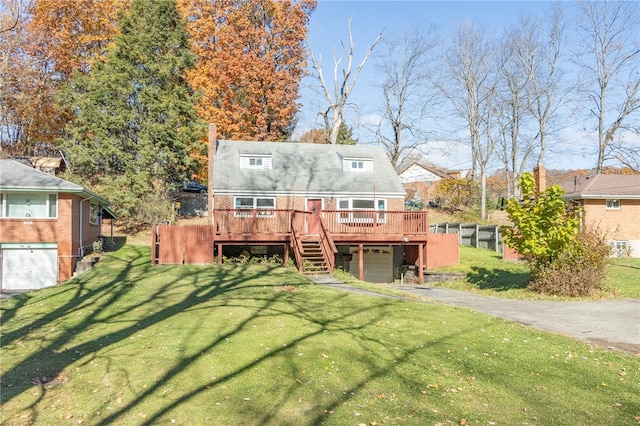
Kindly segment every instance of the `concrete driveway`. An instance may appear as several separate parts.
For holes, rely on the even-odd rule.
[[[483,313],[547,331],[555,332],[588,341],[599,346],[634,353],[640,353],[640,300],[621,300],[558,302],[512,300],[459,291],[426,286],[402,285],[391,285],[387,287],[400,290],[419,297],[424,301],[435,301],[472,309]],[[329,276],[310,277],[317,283],[343,290],[387,297],[393,297],[351,287]],[[415,300],[408,297],[408,301]]]

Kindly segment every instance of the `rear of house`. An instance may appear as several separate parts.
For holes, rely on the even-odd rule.
[[[214,213],[218,237],[229,250],[244,243],[249,244],[252,251],[267,251],[269,245],[278,245],[278,229],[288,230],[290,216],[283,214],[281,224],[275,225],[275,215],[279,212],[305,211],[312,213],[304,225],[308,234],[317,234],[321,225],[326,226],[336,246],[338,264],[358,276],[361,257],[364,264],[364,279],[370,281],[391,282],[402,261],[401,236],[396,240],[365,233],[373,229],[374,224],[381,229],[391,220],[390,212],[403,213],[405,192],[395,172],[382,149],[378,147],[285,143],[230,141],[221,140],[216,143],[214,169]],[[236,226],[256,226],[256,229],[243,229],[245,234],[255,233],[238,242],[237,229],[231,229],[232,223]],[[246,220],[257,211],[257,221]],[[259,239],[264,242],[266,248],[258,248]],[[315,213],[319,221],[312,218]]]
[[[101,236],[101,224],[104,212],[109,203],[97,195],[85,190],[80,186],[40,171],[20,162],[12,160],[0,160],[0,289],[5,291],[43,288],[71,278],[79,260]]]

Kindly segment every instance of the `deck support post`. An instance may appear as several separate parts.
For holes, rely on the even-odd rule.
[[[419,283],[423,284],[424,278],[424,263],[425,244],[420,243],[418,246],[418,277]]]
[[[289,262],[289,251],[290,247],[289,243],[285,243],[287,244],[284,244],[284,251],[283,266],[288,266]]]
[[[359,244],[358,249],[359,258],[358,256],[359,263],[359,280],[364,281],[364,246],[363,244]]]
[[[218,248],[218,252],[217,261],[218,265],[222,265],[222,244],[220,243],[217,244]]]

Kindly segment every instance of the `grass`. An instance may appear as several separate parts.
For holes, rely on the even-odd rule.
[[[560,424],[638,424],[640,417],[640,357],[600,350],[576,340],[538,331],[467,310],[444,305],[402,301],[342,292],[313,284],[290,268],[262,265],[184,266],[150,266],[150,248],[128,245],[104,257],[92,271],[63,285],[2,300],[1,419],[3,425],[49,424],[122,425],[179,424],[303,425],[458,424],[463,418],[471,425]]]
[[[436,269],[440,271],[466,273],[468,278],[464,280],[434,284],[440,286],[460,290],[476,292],[494,296],[515,299],[542,300],[558,300],[558,297],[541,295],[531,291],[527,287],[530,276],[528,267],[524,263],[502,260],[501,254],[490,250],[460,246],[460,264]],[[611,259],[604,290],[596,294],[594,298],[640,298],[640,259],[634,258],[623,258],[619,259]]]
[[[611,260],[606,283],[611,288],[615,288],[617,296],[628,298],[640,299],[640,258],[617,258]]]

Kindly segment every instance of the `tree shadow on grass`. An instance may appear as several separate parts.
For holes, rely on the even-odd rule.
[[[251,388],[268,394],[268,402],[261,404],[258,395],[250,400],[232,401],[243,405],[232,409],[240,411],[247,424],[322,424],[332,422],[331,414],[358,398],[370,397],[372,383],[388,377],[396,377],[415,362],[414,356],[429,350],[434,357],[446,356],[465,334],[480,327],[477,322],[465,322],[432,337],[425,335],[411,346],[396,348],[389,344],[385,319],[407,302],[384,299],[364,303],[351,294],[330,289],[316,289],[305,277],[283,271],[280,266],[266,265],[257,268],[250,265],[196,266],[151,266],[149,248],[125,247],[124,254],[113,252],[92,272],[45,295],[58,303],[54,308],[8,330],[9,344],[38,338],[53,327],[61,329],[20,358],[11,368],[2,368],[2,404],[26,393],[41,392],[23,410],[31,412],[30,423],[44,422],[41,413],[50,408],[43,399],[53,398],[56,385],[65,390],[64,380],[77,381],[88,380],[79,374],[63,377],[69,368],[102,367],[114,386],[96,393],[95,399],[104,400],[104,407],[87,409],[83,412],[92,424],[167,424],[173,415],[192,416],[189,407],[204,402],[213,405],[217,401],[210,397],[237,386],[239,378],[248,373],[261,380],[260,369],[283,369],[272,377],[278,381]],[[320,377],[302,377],[301,369],[313,367],[298,351],[325,343],[327,353],[331,355],[331,336],[343,333],[349,337],[350,351],[340,350],[342,364],[358,363],[362,368],[332,394],[326,393]],[[512,288],[527,275],[477,267],[469,276],[477,285],[495,288]],[[518,383],[511,385],[510,376],[487,376],[486,381],[494,381],[523,399],[530,391]],[[402,380],[404,387],[418,390],[427,386],[423,375],[410,374],[415,369],[408,369]],[[144,361],[154,358],[167,357],[161,369],[147,371],[144,380],[133,377],[137,370],[149,368]],[[305,387],[313,388],[303,395],[316,397],[310,410],[293,411]],[[272,332],[269,348],[260,346],[260,324]],[[294,323],[298,330],[280,341],[278,321],[287,327]],[[160,345],[172,346],[180,350],[178,355],[165,355]],[[43,300],[36,297],[20,305],[20,309]],[[202,377],[193,372],[211,371],[215,367],[216,373]],[[485,329],[500,323],[485,319]],[[125,391],[121,404],[111,402]],[[244,346],[232,346],[235,339],[242,339]],[[151,407],[147,402],[159,400],[161,404]],[[479,365],[469,365],[468,371],[477,370]],[[155,339],[160,330],[166,335]],[[193,417],[193,424],[204,421]],[[144,410],[145,418],[137,416]]]
[[[517,289],[523,289],[528,286],[530,278],[530,273],[526,272],[514,272],[501,269],[480,267],[474,266],[471,272],[467,274],[467,278],[468,282],[480,289],[484,290],[505,291]]]

